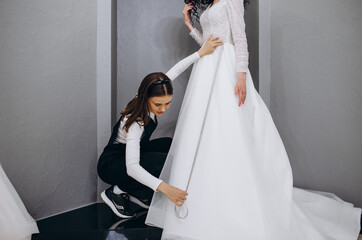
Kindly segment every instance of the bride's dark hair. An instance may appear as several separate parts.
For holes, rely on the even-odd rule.
[[[201,15],[201,14],[208,6],[213,4],[214,0],[184,0],[184,1],[186,4],[191,3],[195,7],[190,10],[191,16],[191,20],[192,22],[195,18],[198,22]],[[247,4],[249,4],[249,0],[243,0],[244,7],[246,7]]]

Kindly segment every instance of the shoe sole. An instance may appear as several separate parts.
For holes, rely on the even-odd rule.
[[[129,200],[138,205],[142,207],[142,208],[149,209],[149,206],[144,204],[144,203],[139,200],[136,198],[130,195],[129,196]]]
[[[107,196],[106,195],[104,190],[101,194],[101,197],[103,201],[107,204],[116,215],[122,218],[131,218],[135,216],[136,215],[130,216],[124,215],[118,212],[116,208]]]

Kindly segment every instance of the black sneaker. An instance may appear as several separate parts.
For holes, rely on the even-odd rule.
[[[150,204],[150,200],[148,199],[144,199],[130,195],[129,196],[129,200],[134,203],[140,206],[145,209],[149,209]]]
[[[101,192],[101,197],[103,201],[107,204],[116,215],[122,218],[131,218],[135,215],[134,211],[130,208],[129,203],[129,197],[127,193],[115,194],[113,191],[113,186]]]

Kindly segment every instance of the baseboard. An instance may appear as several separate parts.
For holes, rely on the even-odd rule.
[[[62,212],[57,213],[44,217],[37,219],[36,218],[37,223],[38,221],[42,221],[42,220],[54,217],[64,214],[74,211],[78,210],[79,209],[84,208],[89,206],[100,202],[101,201],[96,201],[96,202],[85,204],[77,207],[62,211]]]

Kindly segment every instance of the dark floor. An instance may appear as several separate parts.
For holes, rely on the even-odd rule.
[[[144,224],[147,212],[143,209],[137,206],[137,215],[131,219],[121,219],[114,214],[106,204],[102,203],[96,203],[85,207],[44,219],[37,222],[40,233],[32,235],[32,240],[106,240],[159,240],[161,237],[162,229],[151,227]]]
[[[97,203],[89,206],[38,221],[37,223],[39,228],[40,233],[32,235],[32,240],[81,240],[85,239],[90,240],[149,240],[159,240],[161,237],[162,229],[151,227],[144,224],[147,212],[140,208],[134,218],[127,220],[119,218],[110,210],[108,206],[103,203]]]

